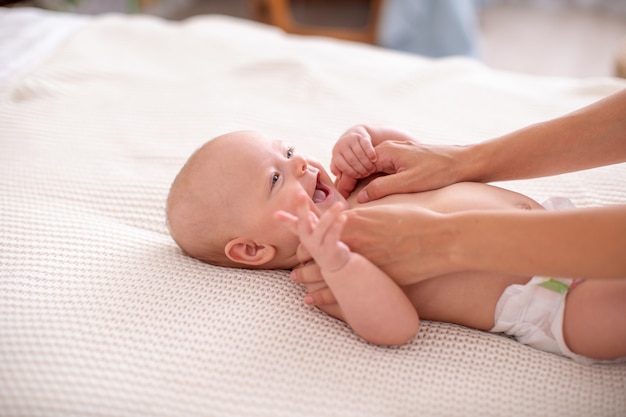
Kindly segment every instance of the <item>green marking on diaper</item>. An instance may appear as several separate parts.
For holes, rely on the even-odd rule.
[[[569,289],[569,285],[557,280],[550,278],[540,284],[539,285],[539,286],[558,293],[562,294],[566,294]]]

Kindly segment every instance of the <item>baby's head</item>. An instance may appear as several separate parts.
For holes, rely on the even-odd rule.
[[[274,213],[280,209],[295,214],[298,194],[304,191],[310,198],[311,210],[319,214],[329,208],[338,200],[348,205],[336,190],[328,174],[318,162],[295,153],[293,148],[280,141],[269,139],[255,131],[237,131],[220,136],[208,142],[191,155],[172,184],[167,203],[167,218],[171,236],[188,255],[216,265],[235,267],[274,269],[287,269],[299,264],[295,254],[300,240],[275,218]]]

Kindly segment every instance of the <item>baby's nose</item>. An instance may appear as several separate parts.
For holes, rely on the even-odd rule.
[[[295,174],[299,176],[304,174],[307,170],[308,166],[306,159],[299,155],[296,155],[292,157],[292,158],[294,166]]]

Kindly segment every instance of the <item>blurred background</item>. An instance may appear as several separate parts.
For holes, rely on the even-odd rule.
[[[0,1],[0,5],[11,7],[27,6],[89,14],[112,12],[147,13],[174,20],[181,20],[195,15],[217,13],[273,24],[293,33],[323,35],[364,42],[431,57],[458,55],[475,57],[493,68],[540,75],[578,77],[613,76],[626,77],[626,1],[620,0],[34,0],[30,1]]]

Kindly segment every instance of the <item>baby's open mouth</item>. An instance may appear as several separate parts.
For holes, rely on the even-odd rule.
[[[316,183],[316,187],[313,193],[312,198],[313,202],[316,204],[323,202],[327,197],[328,196],[330,191],[328,187],[323,184],[319,182],[319,177]]]

